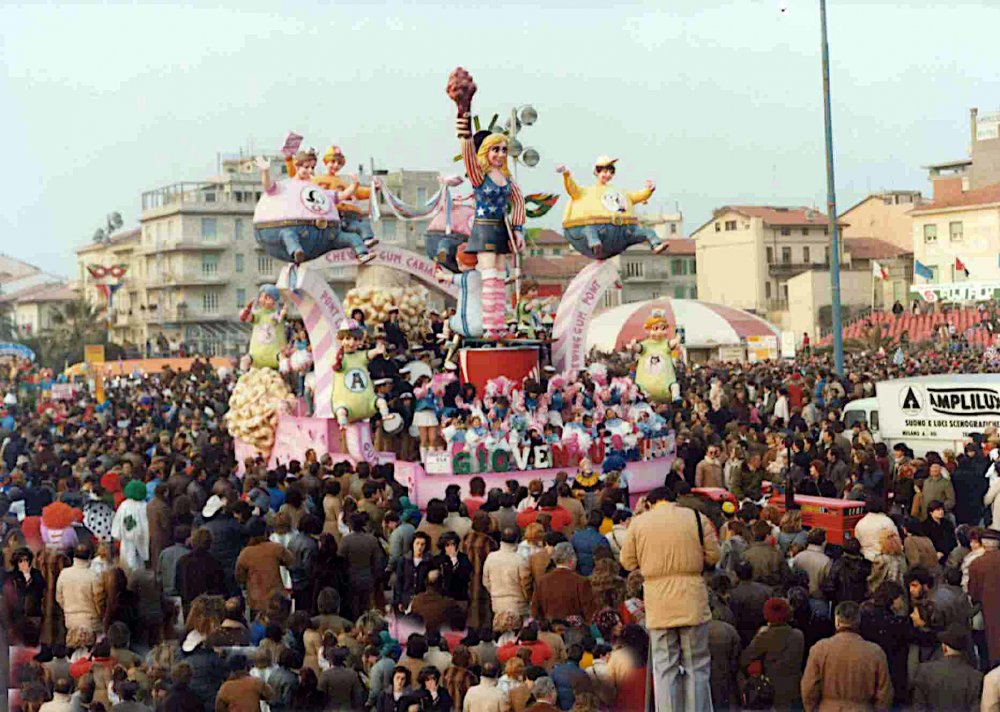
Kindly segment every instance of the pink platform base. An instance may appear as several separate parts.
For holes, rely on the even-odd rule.
[[[457,484],[461,486],[463,497],[468,495],[468,481],[475,475],[427,474],[419,464],[396,461],[395,466],[395,479],[410,488],[410,499],[423,510],[430,499],[437,498],[443,499],[448,485]],[[674,454],[659,458],[628,463],[627,470],[630,480],[629,489],[632,499],[663,485],[675,458]],[[554,482],[557,474],[564,471],[573,476],[576,468],[551,468],[539,470],[512,471],[497,473],[478,473],[485,480],[487,492],[496,486],[506,490],[506,480],[514,479],[525,486],[534,479],[541,479],[546,487]]]
[[[329,453],[334,461],[349,460],[353,465],[363,461],[375,464],[395,460],[395,454],[377,452],[372,442],[370,425],[367,421],[351,423],[347,429],[347,451],[341,448],[340,429],[336,419],[311,416],[298,416],[285,414],[280,417],[274,444],[267,463],[270,468],[296,460],[303,461],[306,450],[314,449],[318,458]],[[247,443],[237,440],[235,444],[235,452],[241,474],[244,470],[243,463],[247,457],[254,457],[259,453]]]
[[[341,451],[339,428],[334,418],[300,417],[285,414],[280,417],[275,444],[268,461],[269,469],[296,459],[302,462],[306,450],[315,449],[318,458],[329,452],[334,462],[347,460],[354,464],[364,461],[374,464],[393,462],[395,480],[409,489],[411,501],[423,510],[431,498],[443,499],[448,484],[461,485],[463,497],[468,494],[468,481],[475,475],[427,474],[421,464],[397,460],[392,452],[377,452],[372,443],[369,422],[357,422],[349,425],[347,434],[348,452]],[[634,501],[638,496],[662,485],[675,459],[673,454],[664,457],[629,463],[627,469],[630,479],[629,491]],[[557,474],[564,471],[574,475],[575,467],[488,473],[478,473],[485,481],[487,490],[497,487],[506,489],[506,481],[513,479],[524,485],[534,479],[541,479],[547,486],[555,480]],[[247,443],[237,440],[235,444],[235,452],[241,475],[245,458],[256,456],[257,452]]]

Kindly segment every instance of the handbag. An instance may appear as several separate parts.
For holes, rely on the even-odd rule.
[[[768,710],[772,708],[774,704],[775,691],[772,683],[769,678],[763,675],[756,675],[748,678],[744,687],[742,694],[743,708],[747,710]]]

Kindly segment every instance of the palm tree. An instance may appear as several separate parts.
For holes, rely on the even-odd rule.
[[[39,339],[43,354],[42,359],[45,365],[59,370],[67,364],[83,361],[84,346],[90,344],[99,344],[106,345],[108,340],[107,327],[103,314],[103,309],[96,307],[85,299],[81,297],[63,305],[51,315],[52,327],[43,331]]]

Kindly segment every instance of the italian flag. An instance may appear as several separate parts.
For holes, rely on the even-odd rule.
[[[873,275],[875,279],[884,281],[889,279],[889,273],[887,269],[877,261],[873,260],[872,265]]]

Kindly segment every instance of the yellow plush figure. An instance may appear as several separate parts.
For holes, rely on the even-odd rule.
[[[639,355],[636,373],[636,382],[648,399],[654,402],[666,402],[679,399],[680,391],[676,378],[672,353],[674,348],[679,345],[679,340],[670,336],[672,326],[661,311],[655,311],[643,325],[648,337],[634,346]]]

